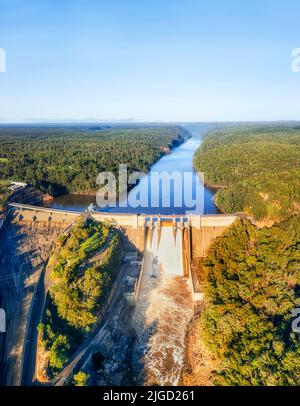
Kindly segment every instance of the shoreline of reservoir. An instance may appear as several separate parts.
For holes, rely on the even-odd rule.
[[[203,188],[203,214],[216,214],[221,212],[214,202],[214,196],[215,192],[202,183],[194,168],[193,161],[195,151],[200,147],[203,137],[207,131],[207,126],[203,125],[203,129],[201,125],[197,130],[189,131],[191,136],[179,145],[171,149],[170,152],[163,154],[163,156],[151,166],[145,178],[131,188],[128,192],[128,199],[131,194],[137,195],[139,188],[145,187],[144,181],[146,183],[154,172],[178,172],[182,174],[186,172],[191,172],[193,179],[193,186],[197,185]],[[162,197],[163,191],[161,191],[158,200],[158,206],[134,207],[122,207],[118,206],[110,208],[96,209],[97,211],[115,213],[152,214],[156,214],[165,215],[169,214],[173,215],[185,214],[193,209],[185,206],[177,207],[173,204],[175,200],[174,193],[171,197],[171,207],[164,207]],[[44,207],[69,210],[72,211],[84,211],[92,204],[96,206],[96,194],[78,194],[70,193],[68,194],[59,196],[43,204]]]

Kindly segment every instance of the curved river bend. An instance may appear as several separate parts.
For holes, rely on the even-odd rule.
[[[185,337],[188,325],[193,316],[193,304],[187,279],[179,276],[180,264],[182,260],[178,256],[181,250],[176,246],[181,244],[179,237],[174,243],[173,230],[166,227],[160,239],[148,235],[144,255],[144,270],[141,283],[139,296],[132,316],[131,325],[136,334],[135,342],[132,347],[131,363],[136,383],[140,385],[178,385],[185,362]],[[143,186],[144,182],[148,182],[153,173],[178,171],[182,174],[188,172],[192,173],[193,188],[201,186],[204,204],[199,214],[214,214],[219,213],[213,201],[214,193],[203,186],[199,177],[193,169],[193,155],[202,142],[202,136],[209,130],[206,124],[191,132],[192,137],[183,144],[161,158],[151,169],[147,176],[136,186],[132,189],[129,195],[136,193]],[[73,210],[85,210],[91,203],[95,204],[95,196],[66,195],[54,199],[49,205],[54,208]],[[115,212],[165,214],[184,214],[192,210],[187,206],[177,207],[172,204],[168,207],[163,207],[160,194],[158,207],[129,208],[110,208],[105,211]],[[171,189],[171,202],[174,203],[175,191]]]
[[[129,197],[134,194],[137,197],[138,191],[145,187],[145,182],[148,182],[149,186],[148,190],[150,195],[150,180],[154,173],[166,172],[170,173],[175,171],[183,176],[184,173],[192,173],[192,185],[188,185],[187,188],[191,189],[195,192],[196,188],[201,188],[202,192],[202,198],[203,202],[196,212],[199,214],[215,214],[219,212],[213,202],[214,192],[205,187],[197,174],[193,168],[193,157],[195,152],[201,144],[203,135],[208,131],[207,125],[202,126],[198,125],[196,130],[191,131],[192,137],[178,147],[172,150],[170,154],[165,155],[151,167],[151,169],[145,178],[129,192]],[[171,184],[170,206],[164,208],[162,195],[165,191],[161,190],[155,207],[150,204],[149,207],[118,207],[101,209],[101,211],[120,213],[155,214],[163,214],[167,215],[178,214],[185,214],[192,209],[184,205],[184,201],[181,207],[177,207],[174,203],[178,197],[179,191],[174,189]],[[53,208],[69,210],[82,211],[86,210],[91,203],[96,204],[96,197],[94,196],[68,194],[55,198],[53,201],[45,203],[44,206]]]

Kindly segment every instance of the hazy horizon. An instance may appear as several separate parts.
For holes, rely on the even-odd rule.
[[[63,119],[57,120],[53,119],[33,119],[25,121],[0,121],[0,126],[5,125],[34,125],[69,124],[89,124],[93,125],[102,124],[145,124],[198,124],[229,124],[234,123],[232,124],[263,123],[300,123],[300,119],[288,119],[284,120],[279,119],[273,120],[220,120],[202,121],[198,120],[192,121],[164,120],[157,120],[149,121],[151,120],[119,119]]]

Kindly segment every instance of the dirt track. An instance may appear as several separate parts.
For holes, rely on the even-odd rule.
[[[53,241],[62,230],[54,225],[50,227],[41,223],[33,227],[30,223],[18,224],[7,222],[1,230],[0,239],[0,286],[2,305],[6,312],[7,316],[7,333],[2,337],[0,382],[5,385],[20,385],[23,348],[26,328],[26,324],[30,305],[37,282],[44,263],[50,252]]]

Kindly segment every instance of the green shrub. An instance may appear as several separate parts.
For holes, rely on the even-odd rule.
[[[76,386],[87,386],[90,375],[86,373],[83,371],[81,371],[74,375],[73,380],[73,385]]]
[[[49,365],[54,371],[58,371],[62,369],[65,364],[68,360],[69,356],[70,347],[67,336],[59,335],[58,335],[54,341],[50,349],[49,354]]]

